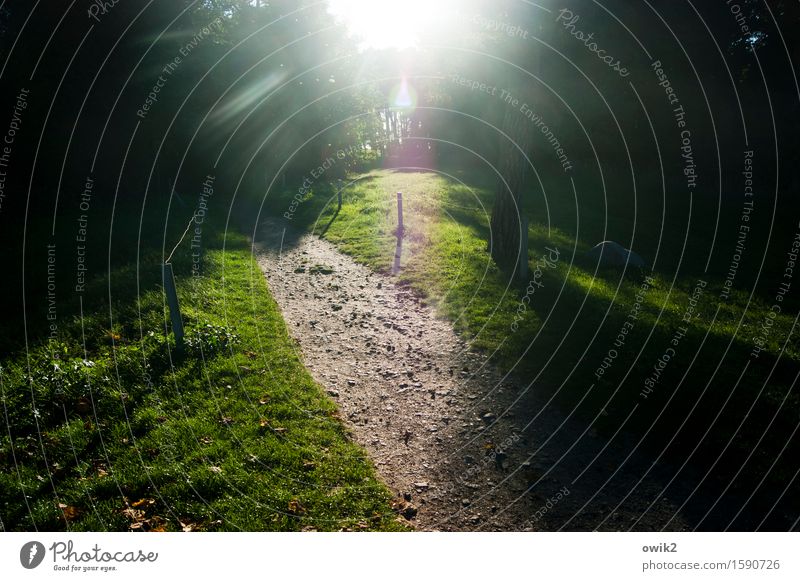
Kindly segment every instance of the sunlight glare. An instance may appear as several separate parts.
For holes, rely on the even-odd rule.
[[[455,0],[329,0],[329,12],[346,26],[351,34],[361,40],[361,48],[386,49],[402,49],[417,46],[420,40],[421,33],[444,28],[448,20],[452,20],[458,12]]]

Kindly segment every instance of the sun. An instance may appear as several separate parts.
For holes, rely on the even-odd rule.
[[[458,17],[457,0],[328,0],[330,13],[347,27],[351,34],[360,40],[362,49],[403,49],[418,46],[422,33],[446,28],[447,23]]]

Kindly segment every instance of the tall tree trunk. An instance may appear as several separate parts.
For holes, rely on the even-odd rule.
[[[509,269],[516,265],[520,249],[522,192],[525,185],[525,178],[529,171],[528,162],[522,152],[530,158],[532,136],[531,123],[520,111],[519,107],[513,107],[509,103],[506,107],[501,126],[502,130],[508,137],[501,137],[497,167],[502,177],[498,182],[491,219],[490,246],[491,255],[496,264],[502,268]],[[523,90],[519,89],[516,95],[523,96]]]

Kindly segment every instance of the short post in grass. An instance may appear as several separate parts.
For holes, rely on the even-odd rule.
[[[184,330],[179,305],[172,265],[168,262],[163,264],[163,280],[169,308],[173,334],[174,334],[177,348],[182,351],[183,345]]]
[[[527,216],[521,216],[520,246],[519,263],[519,279],[524,282],[528,276],[528,234],[529,220]]]
[[[401,191],[398,191],[397,194],[398,219],[398,223],[397,232],[398,237],[402,237],[404,231],[403,210],[403,195]]]
[[[337,194],[338,204],[337,213],[341,210],[342,206],[342,181],[340,178],[337,182]]]

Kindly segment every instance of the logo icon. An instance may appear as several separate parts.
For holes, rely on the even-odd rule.
[[[40,565],[45,556],[45,548],[43,544],[37,541],[31,541],[23,545],[20,552],[20,561],[23,567],[27,569],[33,569]]]

